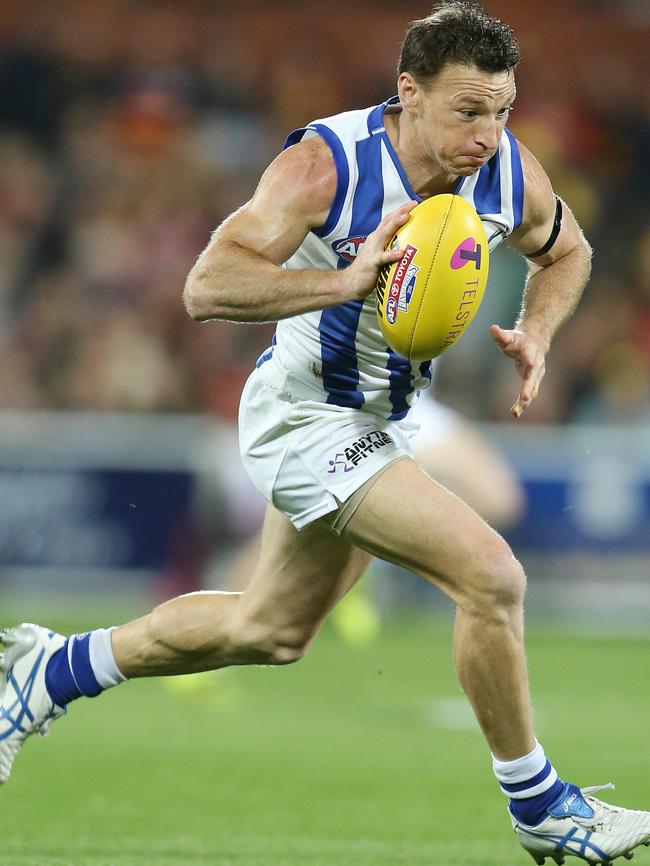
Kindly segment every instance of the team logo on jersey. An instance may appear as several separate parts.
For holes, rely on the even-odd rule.
[[[474,262],[476,270],[480,270],[481,266],[481,245],[473,237],[469,237],[461,242],[454,252],[451,258],[450,263],[451,268],[455,270],[462,268],[470,261]]]
[[[332,247],[335,253],[342,259],[347,262],[353,262],[359,253],[368,236],[353,236],[332,242]]]
[[[412,296],[419,267],[413,264],[413,260],[418,251],[414,246],[407,244],[404,249],[403,257],[398,263],[392,278],[388,291],[388,298],[386,304],[386,316],[389,323],[394,324],[400,311],[406,312]]]

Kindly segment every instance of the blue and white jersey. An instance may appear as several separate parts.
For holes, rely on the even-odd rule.
[[[385,418],[404,419],[420,390],[429,386],[431,379],[430,362],[411,362],[395,354],[384,342],[376,315],[376,297],[373,291],[364,301],[353,301],[320,311],[311,312],[279,321],[272,347],[263,354],[256,365],[271,364],[276,381],[285,372],[290,381],[304,387],[309,398],[340,406],[363,409]],[[344,113],[313,122],[289,135],[284,148],[319,134],[330,147],[336,164],[337,186],[334,200],[325,224],[310,231],[295,254],[283,265],[289,269],[341,269],[351,264],[365,240],[385,214],[410,201],[421,200],[414,191],[384,128],[384,113],[402,111],[396,96],[376,107]],[[523,176],[517,144],[511,133],[505,129],[496,155],[471,177],[460,177],[454,192],[474,206],[483,223],[491,251],[521,223],[523,208]]]

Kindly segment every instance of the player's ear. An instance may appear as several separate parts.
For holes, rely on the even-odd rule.
[[[397,84],[399,98],[404,110],[409,111],[417,110],[420,100],[420,95],[421,87],[411,74],[407,72],[403,72],[399,76]]]

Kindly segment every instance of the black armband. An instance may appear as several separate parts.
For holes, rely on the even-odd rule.
[[[550,251],[558,236],[561,228],[563,211],[561,201],[556,195],[557,202],[554,221],[551,233],[546,243],[541,248],[534,252],[526,255],[526,258],[530,259],[539,257]]]

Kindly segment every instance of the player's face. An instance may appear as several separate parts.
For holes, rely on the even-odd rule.
[[[424,86],[412,80],[402,82],[404,75],[400,76],[400,95],[405,98],[419,138],[419,145],[426,160],[430,159],[454,176],[470,175],[476,172],[495,154],[515,96],[514,75],[512,71],[493,73],[480,71],[474,67],[458,64],[447,64],[431,82]]]

